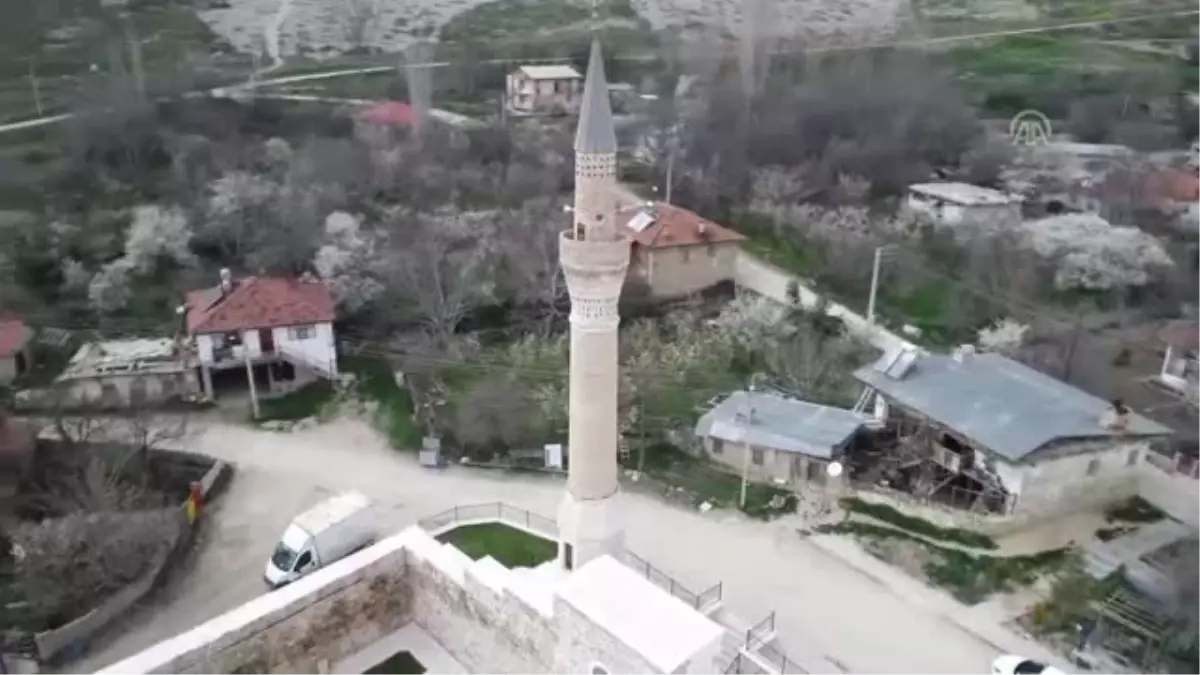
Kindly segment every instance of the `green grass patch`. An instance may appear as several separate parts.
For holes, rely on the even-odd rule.
[[[842,507],[848,511],[862,514],[912,533],[921,535],[928,538],[962,545],[985,550],[994,550],[999,547],[992,538],[984,534],[961,528],[950,528],[939,526],[925,519],[906,514],[886,504],[874,504],[855,498],[845,498],[840,501]]]
[[[535,567],[556,557],[558,548],[557,543],[500,523],[486,523],[459,527],[442,534],[437,539],[442,542],[451,544],[475,561],[489,555],[508,568],[521,567]]]
[[[409,652],[403,651],[397,653],[366,671],[367,675],[419,675],[426,672],[425,667]]]
[[[1036,554],[1019,556],[1000,556],[976,555],[936,545],[905,532],[887,527],[849,520],[817,528],[817,532],[853,535],[871,540],[904,540],[920,545],[930,556],[923,566],[923,573],[928,581],[947,590],[957,599],[967,604],[975,604],[998,592],[1005,592],[1034,583],[1040,576],[1062,569],[1073,557],[1069,549],[1056,549]],[[880,555],[874,547],[867,547],[873,554]]]
[[[649,475],[671,486],[681,488],[689,494],[694,504],[708,502],[717,507],[739,508],[748,515],[765,520],[777,515],[794,511],[796,504],[795,496],[789,492],[770,485],[751,483],[747,484],[746,501],[744,508],[739,506],[742,481],[741,477],[726,470],[719,464],[693,456],[668,443],[655,443],[646,448],[644,471]],[[636,462],[637,452],[631,454],[631,462]]]
[[[260,411],[258,422],[275,420],[296,421],[318,415],[326,405],[334,399],[336,393],[331,383],[325,380],[319,380],[294,391],[281,396],[262,400],[259,405]]]
[[[419,449],[423,436],[413,417],[413,401],[409,391],[397,385],[392,368],[386,360],[373,358],[351,358],[346,360],[346,369],[356,375],[358,392],[364,399],[375,402],[378,406],[374,420],[377,426],[387,437],[395,449]]]
[[[814,247],[806,245],[802,242],[781,236],[777,232],[763,217],[750,213],[741,213],[735,215],[731,223],[732,228],[747,238],[743,243],[743,249],[793,274],[804,277],[814,277],[821,269],[823,264],[819,251]]]
[[[1166,517],[1165,513],[1139,496],[1133,496],[1125,501],[1107,508],[1105,512],[1107,522],[1121,521],[1131,523],[1152,523],[1162,520]]]

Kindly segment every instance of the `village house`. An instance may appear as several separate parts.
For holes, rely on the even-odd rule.
[[[56,406],[112,409],[182,400],[194,400],[200,393],[193,355],[173,338],[132,339],[92,342],[82,345],[56,379],[52,388],[53,401],[46,402]],[[30,403],[36,405],[37,391],[31,393]]]
[[[906,207],[910,212],[927,218],[937,225],[961,230],[965,236],[978,231],[1004,230],[1018,226],[1022,222],[1021,197],[991,189],[960,182],[916,184],[909,186]]]
[[[653,298],[666,299],[683,297],[734,279],[738,254],[743,235],[708,220],[684,208],[659,202],[639,205],[619,212],[617,217],[632,242],[631,260],[628,275],[645,285]]]
[[[579,108],[583,79],[579,72],[567,65],[528,65],[520,68],[508,74],[506,88],[506,101],[509,111],[519,115],[554,114],[574,113]]]
[[[1118,401],[1109,403],[997,354],[978,354],[968,345],[950,355],[924,354],[895,349],[854,373],[875,395],[875,415],[897,435],[897,442],[863,469],[864,482],[889,485],[930,501],[985,512],[1024,516],[1071,512],[1133,495],[1137,488],[1137,475],[1153,441],[1170,436],[1171,430],[1132,411]]]
[[[399,135],[405,135],[418,124],[417,116],[411,105],[402,101],[387,100],[372,103],[357,110],[354,115],[354,130],[356,137],[372,145],[380,145],[387,144]]]
[[[26,373],[32,366],[31,345],[35,332],[26,325],[21,319],[11,318],[0,319],[0,384],[9,384],[16,378]]]
[[[240,368],[249,373],[261,366],[266,371],[268,392],[279,393],[293,390],[319,378],[336,379],[338,370],[334,332],[335,306],[328,287],[320,280],[275,278],[252,276],[234,280],[230,271],[222,269],[218,286],[189,293],[184,308],[187,333],[195,344],[205,395],[213,397],[213,372]]]
[[[839,461],[869,419],[851,411],[788,398],[773,393],[739,391],[729,396],[702,416],[695,427],[695,434],[712,460],[745,473],[749,480],[782,484],[809,483],[832,486],[840,482],[841,476],[830,476],[829,465]]]

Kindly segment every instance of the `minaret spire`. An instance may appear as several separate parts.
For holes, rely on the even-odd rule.
[[[616,187],[616,160],[617,144],[599,40],[594,33],[584,86],[575,143],[575,192],[572,227],[560,235],[559,256],[571,302],[571,325],[568,446],[569,458],[567,488],[558,511],[561,561],[569,570],[604,554],[620,557],[623,546],[622,520],[617,512],[618,468],[619,300],[630,258],[630,243],[617,223]],[[593,32],[597,23],[597,0],[593,0]]]
[[[616,153],[617,146],[610,102],[608,86],[605,74],[603,58],[598,38],[593,36],[581,104],[574,149],[577,154],[601,154]]]

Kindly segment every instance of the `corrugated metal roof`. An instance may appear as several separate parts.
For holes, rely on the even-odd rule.
[[[599,40],[593,40],[589,60],[582,98],[574,149],[576,153],[587,154],[602,154],[615,153],[617,149],[615,130]]]
[[[847,410],[781,397],[773,394],[740,391],[732,394],[700,418],[695,429],[696,436],[717,438],[729,442],[746,443],[772,449],[829,459],[850,439],[865,422],[866,418]]]
[[[961,435],[967,440],[1013,461],[1018,461],[1057,439],[1170,435],[1169,429],[1135,413],[1130,413],[1128,428],[1123,432],[1112,431],[1102,425],[1101,420],[1111,407],[1110,403],[997,354],[974,354],[960,362],[947,355],[923,355],[903,378],[896,379],[883,372],[879,366],[894,355],[888,353],[878,362],[859,369],[855,377],[897,403],[931,419]]]

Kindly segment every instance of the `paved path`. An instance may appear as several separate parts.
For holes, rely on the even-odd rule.
[[[740,616],[754,622],[775,609],[781,643],[800,666],[815,672],[984,673],[999,652],[1025,646],[1001,627],[976,616],[983,628],[964,629],[955,617],[961,605],[871,558],[842,537],[831,537],[833,548],[799,537],[787,524],[754,522],[724,510],[703,514],[670,506],[652,497],[626,493],[621,496],[630,547],[687,586],[699,589],[723,580],[725,603]],[[296,433],[273,433],[217,423],[189,441],[189,448],[234,462],[237,470],[229,490],[208,515],[204,540],[189,569],[174,579],[153,603],[126,620],[122,634],[110,636],[87,659],[71,665],[70,672],[91,672],[224,612],[266,591],[261,571],[276,539],[294,514],[332,492],[354,487],[378,502],[383,530],[399,530],[422,517],[456,505],[500,500],[547,515],[554,514],[562,489],[561,479],[455,468],[438,471],[420,469],[412,455],[392,451],[368,426],[354,420],[343,420]]]

